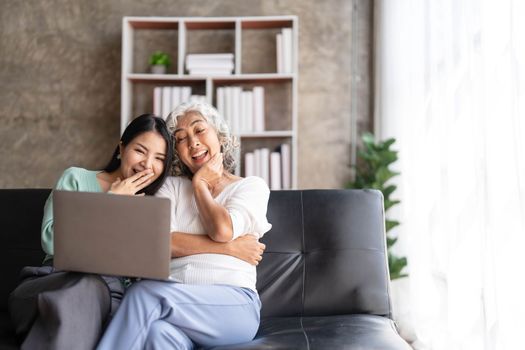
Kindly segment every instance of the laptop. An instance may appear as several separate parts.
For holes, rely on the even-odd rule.
[[[54,190],[53,194],[54,220],[54,267],[61,270],[111,275],[165,280],[169,278],[169,267],[171,259],[170,220],[170,199],[145,196],[132,196],[98,193],[64,191]]]

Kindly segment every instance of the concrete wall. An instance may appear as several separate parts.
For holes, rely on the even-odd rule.
[[[35,187],[51,187],[64,168],[73,165],[96,169],[104,166],[119,137],[120,104],[121,16],[227,16],[292,14],[299,16],[299,161],[298,176],[300,188],[340,188],[350,177],[350,115],[353,110],[359,129],[370,129],[371,114],[370,71],[372,9],[371,0],[295,0],[218,0],[170,1],[50,0],[44,1],[2,0],[0,7],[0,188]],[[352,65],[352,51],[359,53],[360,66]],[[352,100],[359,101],[359,109],[351,108]]]

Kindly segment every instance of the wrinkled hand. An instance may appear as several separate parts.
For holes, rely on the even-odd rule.
[[[251,264],[252,265],[257,266],[262,259],[262,255],[266,247],[265,244],[259,242],[257,237],[251,234],[247,234],[237,238],[229,243],[232,251],[232,255]]]
[[[222,153],[217,153],[212,156],[208,162],[207,162],[194,174],[193,179],[194,184],[201,182],[201,181],[207,184],[210,190],[219,182],[222,176],[223,172],[223,157]]]
[[[153,182],[154,173],[151,169],[147,169],[138,173],[123,180],[119,178],[114,182],[112,183],[108,192],[115,194],[126,195],[134,195],[141,190],[146,187]],[[139,195],[144,195],[143,193]]]

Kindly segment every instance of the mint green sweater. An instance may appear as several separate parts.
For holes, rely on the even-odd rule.
[[[96,176],[101,171],[93,171],[75,167],[70,167],[64,171],[57,183],[55,189],[60,190],[88,192],[102,192],[102,190]],[[54,253],[53,244],[54,231],[53,226],[53,209],[52,192],[48,198],[45,204],[42,224],[41,229],[41,244],[44,251],[47,255],[45,260],[51,259]]]

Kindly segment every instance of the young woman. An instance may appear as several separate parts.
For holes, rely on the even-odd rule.
[[[93,349],[97,343],[106,324],[117,309],[125,289],[121,278],[88,274],[58,271],[53,268],[53,211],[52,194],[45,203],[41,234],[42,246],[46,256],[42,267],[25,267],[21,273],[22,283],[10,294],[9,309],[17,334],[23,342],[22,349]],[[153,195],[163,185],[173,159],[172,138],[163,119],[150,114],[145,114],[134,119],[125,130],[107,166],[102,170],[90,170],[74,167],[66,169],[56,184],[56,189],[62,190],[92,192],[108,192],[118,195]],[[228,248],[211,246],[225,254],[235,254],[240,250],[239,256],[252,259],[259,247],[253,242],[243,241],[241,249],[233,249],[238,246],[232,243]]]
[[[218,254],[193,254],[182,247],[172,244],[171,278],[174,282],[156,281],[139,281],[129,289],[120,307],[99,344],[98,349],[191,349],[196,346],[204,347],[237,343],[252,340],[258,330],[261,304],[256,289],[256,267],[235,257]],[[210,238],[217,242],[228,242],[248,232],[259,238],[272,227],[266,218],[269,190],[265,182],[257,177],[241,178],[233,175],[235,145],[224,120],[212,106],[200,103],[187,103],[179,106],[171,114],[166,123],[175,138],[174,171],[176,176],[169,178],[156,195],[172,199],[171,221],[172,237],[181,241],[195,237],[205,240]]]

